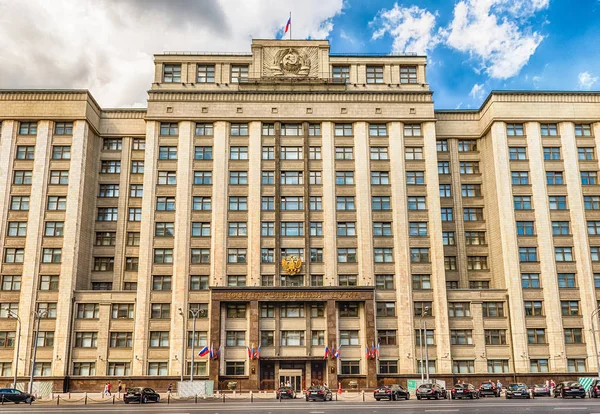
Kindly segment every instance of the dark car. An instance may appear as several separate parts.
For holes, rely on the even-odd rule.
[[[375,400],[379,401],[382,399],[387,399],[391,401],[402,399],[408,400],[410,397],[410,393],[401,386],[399,385],[390,385],[388,386],[384,386],[374,390],[374,396]]]
[[[592,382],[592,383],[589,390],[589,397],[592,398],[596,398],[600,397],[600,379],[597,379]]]
[[[131,402],[146,403],[150,401],[160,402],[160,395],[150,388],[137,387],[135,388],[128,388],[125,393],[123,397],[124,403],[128,404]]]
[[[421,384],[416,391],[416,396],[418,400],[425,399],[438,399],[442,398],[446,399],[447,395],[446,390],[441,387],[440,385],[436,384]]]
[[[573,381],[565,381],[565,382],[558,383],[554,389],[554,397],[560,397],[564,398],[569,397],[578,398],[576,397],[585,398],[586,396],[586,392],[584,387],[577,382]]]
[[[315,386],[309,388],[306,392],[306,401],[332,401],[332,392],[328,387],[324,386]]]
[[[480,397],[479,391],[474,385],[470,384],[455,384],[451,391],[451,399],[466,399],[464,398],[473,399],[479,399]]]
[[[289,387],[280,387],[280,388],[276,390],[276,399],[285,398],[289,398],[294,399],[296,398],[296,394],[293,388]]]
[[[548,386],[544,384],[534,384],[531,390],[533,396],[550,396],[551,392],[549,386]]]
[[[6,388],[2,388],[0,391],[0,402],[13,402],[17,404],[22,403],[20,402],[30,403],[36,399],[29,394],[16,389]]]
[[[479,385],[479,392],[481,397],[489,396],[500,397],[500,389],[492,382],[485,382]]]
[[[529,399],[533,397],[527,385],[522,383],[510,383],[506,389],[506,399],[519,398],[525,398]]]

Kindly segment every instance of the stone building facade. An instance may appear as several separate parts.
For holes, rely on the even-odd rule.
[[[433,377],[452,379],[576,377],[597,371],[591,324],[600,285],[600,187],[598,180],[600,141],[600,94],[579,92],[493,92],[479,110],[434,111],[433,96],[426,79],[426,57],[331,55],[328,41],[253,40],[250,54],[156,54],[155,78],[148,93],[148,109],[102,109],[87,91],[0,90],[0,218],[1,280],[0,377],[10,384],[19,353],[18,376],[25,379],[30,371],[36,321],[31,312],[45,309],[37,341],[36,375],[71,389],[93,389],[108,381],[162,386],[190,373],[192,349],[212,348],[215,356],[195,356],[195,378],[215,380],[222,389],[231,381],[246,389],[270,389],[285,381],[301,389],[312,383],[366,387],[418,377],[425,364]],[[280,260],[299,257],[303,262],[297,274],[285,273]],[[260,357],[248,358],[248,348],[260,348]],[[19,314],[22,334],[17,350],[18,321],[11,314]],[[339,358],[325,357],[325,348],[340,352]]]

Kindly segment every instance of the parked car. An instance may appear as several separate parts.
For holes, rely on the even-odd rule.
[[[447,395],[446,390],[437,384],[421,384],[416,391],[416,396],[418,400],[425,399],[430,399],[434,398],[439,400],[441,398],[446,399]]]
[[[589,390],[589,397],[592,398],[596,398],[600,397],[600,379],[597,379],[593,381]]]
[[[550,388],[544,384],[534,384],[531,390],[533,396],[550,396],[551,394]]]
[[[455,384],[451,391],[451,399],[463,399],[467,398],[472,399],[479,399],[480,397],[479,390],[472,384]]]
[[[523,383],[510,383],[506,389],[506,399],[517,398],[525,398],[529,399],[533,397],[527,385]]]
[[[289,387],[280,387],[280,388],[276,390],[276,399],[284,398],[288,398],[295,399],[296,397],[296,393],[293,388]]]
[[[160,395],[151,388],[136,387],[134,388],[127,388],[126,392],[123,397],[124,404],[128,404],[131,402],[146,403],[152,401],[159,403],[160,401]]]
[[[554,389],[554,397],[560,397],[564,398],[569,397],[578,398],[576,397],[585,398],[586,394],[585,388],[575,381],[565,381],[565,382],[558,383]]]
[[[410,393],[400,385],[389,385],[387,386],[383,386],[375,390],[374,391],[374,396],[375,400],[379,401],[382,399],[387,399],[391,401],[394,401],[399,399],[403,399],[408,400],[410,397]]]
[[[328,387],[324,386],[314,386],[309,388],[306,392],[306,401],[332,401],[332,395],[333,395],[331,391]]]
[[[500,392],[501,392],[493,382],[485,382],[479,385],[479,392],[481,397],[489,396],[500,397]]]
[[[0,402],[13,402],[17,404],[22,402],[29,403],[33,402],[36,399],[28,393],[23,392],[16,389],[6,388],[2,388],[0,391]]]

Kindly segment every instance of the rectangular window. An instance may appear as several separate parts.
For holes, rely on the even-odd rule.
[[[407,171],[406,174],[406,185],[425,185],[424,171]],[[381,174],[385,174],[385,183],[380,184],[389,184],[389,175],[386,171],[386,173],[379,173]],[[373,182],[373,172],[372,175],[372,184],[377,184]]]
[[[155,303],[151,305],[151,313],[150,318],[153,319],[170,319],[170,304],[166,303]]]
[[[19,127],[19,134],[22,135],[36,135],[37,133],[37,122],[20,122]]]
[[[299,196],[281,196],[280,209],[283,211],[297,211],[304,210],[303,201],[303,197]]]
[[[193,197],[192,201],[192,210],[197,211],[210,211],[211,209],[212,202],[211,197],[202,196],[204,197],[197,196],[199,197]]]
[[[375,276],[376,280],[376,289],[381,290],[394,290],[394,275],[377,275]]]
[[[483,317],[504,317],[504,302],[483,302],[482,307]]]
[[[57,135],[72,135],[73,133],[73,122],[56,122],[55,125],[54,130],[54,134]]]
[[[570,234],[569,223],[568,221],[553,221],[552,224],[552,234],[556,236],[564,235],[568,235]],[[588,232],[590,231],[589,222],[588,223]]]
[[[347,287],[352,286],[357,286],[357,276],[355,275],[338,275],[338,285]]]
[[[467,374],[474,373],[474,360],[453,360],[452,363],[452,372],[455,374]]]
[[[416,274],[412,275],[412,286],[413,290],[429,290],[432,288],[431,285],[431,276],[429,275],[423,275]]]
[[[231,83],[244,83],[248,82],[248,65],[231,65]]]
[[[373,222],[373,236],[376,237],[387,237],[392,236],[392,233],[391,222]]]
[[[524,302],[525,312],[525,316],[543,316],[543,305],[542,301],[526,301]]]
[[[226,361],[225,372],[226,375],[231,376],[241,376],[245,374],[245,361]]]
[[[370,159],[373,160],[388,160],[389,158],[388,152],[388,148],[386,147],[371,147],[370,150]]]
[[[451,345],[473,345],[472,334],[472,330],[456,330],[452,329],[450,332]]]
[[[230,148],[230,154],[229,159],[232,160],[248,160],[248,147],[241,147],[235,146]]]
[[[400,83],[403,84],[417,84],[417,67],[415,66],[400,66]]]
[[[116,174],[120,173],[121,164],[120,161],[114,161],[102,160],[101,162],[101,166],[100,173],[111,174]]]
[[[27,222],[9,222],[8,225],[7,232],[7,236],[10,237],[25,237],[27,232]]]
[[[396,315],[396,306],[395,302],[377,302],[376,307],[376,316],[379,317],[395,317]]]
[[[210,262],[210,249],[206,248],[192,248],[190,251],[190,260],[191,264],[209,264]]]
[[[549,370],[548,359],[530,359],[530,372],[535,373],[545,373],[549,372]]]
[[[66,159],[66,160],[70,159],[71,151],[71,147],[69,146],[53,146],[52,149],[52,159],[58,160],[62,159]]]
[[[199,64],[197,67],[197,72],[196,83],[215,83],[215,65]]]
[[[512,185],[528,185],[529,183],[529,173],[526,171],[512,171],[511,174]]]
[[[80,303],[77,307],[77,319],[98,319],[100,310],[98,303]]]
[[[100,184],[99,189],[98,197],[105,198],[114,198],[119,197],[119,185],[117,184]]]
[[[458,143],[458,151],[461,152],[472,152],[477,151],[477,141],[475,140],[459,140]]]
[[[233,136],[248,136],[248,124],[246,123],[232,123],[230,126],[230,135]]]
[[[544,147],[543,150],[543,156],[544,160],[560,160],[561,156],[560,147]]]
[[[367,84],[383,84],[384,82],[383,74],[384,70],[383,66],[371,66],[367,65],[366,70],[366,78]]]
[[[304,176],[302,171],[281,171],[280,176],[280,184],[285,185],[301,185],[304,183],[303,176]],[[247,183],[247,176],[246,178],[246,185]]]
[[[336,171],[336,185],[354,185],[354,172],[350,171]]]
[[[208,146],[197,146],[195,147],[194,158],[196,160],[212,160],[213,158],[213,154],[212,147]],[[199,136],[198,132],[198,125],[196,132]],[[212,124],[211,126],[211,133],[212,131]]]
[[[448,141],[446,140],[439,140],[437,141],[436,142],[436,151],[439,152],[448,152]]]
[[[385,124],[370,124],[369,127],[369,136],[372,137],[385,137],[388,135],[387,130],[387,125]]]
[[[463,211],[463,217],[464,221],[483,221],[484,219],[483,212],[483,208],[464,208]]]
[[[66,196],[49,196],[47,202],[47,209],[50,210],[58,211],[62,211],[66,210]]]
[[[589,124],[575,124],[575,136],[580,137],[588,137],[592,136],[591,125]]]
[[[334,83],[349,83],[350,79],[350,67],[348,66],[332,66],[332,76]]]
[[[338,211],[345,210],[355,210],[354,196],[344,197],[339,196],[337,197],[336,198],[336,208]]]
[[[338,160],[350,160],[354,159],[353,154],[353,147],[336,147],[335,150],[335,159]]]
[[[485,345],[507,345],[506,338],[506,330],[502,329],[487,329],[484,331],[485,339]]]
[[[208,290],[209,286],[209,277],[204,275],[191,275],[190,278],[190,291],[193,291]]]
[[[462,317],[471,317],[470,308],[470,302],[448,302],[448,316],[457,318]]]
[[[557,124],[555,123],[542,123],[540,126],[540,130],[541,136],[545,137],[550,136],[556,136],[558,135],[557,130]]]
[[[290,146],[284,147],[282,146],[280,149],[280,159],[283,160],[302,160],[303,158],[303,148],[301,147],[294,147]]]
[[[340,345],[343,346],[359,346],[360,344],[359,335],[359,331],[357,330],[341,330],[339,331],[340,339]]]
[[[181,83],[181,64],[164,64],[163,69],[163,83]]]
[[[118,151],[122,150],[122,139],[120,138],[107,138],[103,139],[103,150],[110,151]]]
[[[459,168],[460,174],[469,175],[475,174],[479,174],[480,173],[479,166],[479,162],[475,161],[461,161],[459,165]]]
[[[536,262],[537,260],[537,248],[533,247],[520,247],[519,250],[519,258],[520,262]]]
[[[564,329],[564,333],[565,343],[568,344],[579,344],[583,343],[583,339],[582,328],[566,328]]]
[[[511,123],[507,123],[506,128],[507,136],[523,136],[524,134],[523,124]]]
[[[351,136],[353,135],[353,131],[352,124],[350,123],[343,123],[345,124],[340,123],[336,123],[334,129],[334,135],[337,136]]]
[[[341,374],[344,375],[359,375],[360,373],[360,361],[350,361],[345,360],[341,361]]]
[[[245,336],[246,338],[246,332],[244,331],[226,331],[226,346],[231,347],[241,347],[246,345]]]
[[[15,170],[13,174],[13,184],[16,185],[31,185],[32,183],[32,171],[30,170]]]

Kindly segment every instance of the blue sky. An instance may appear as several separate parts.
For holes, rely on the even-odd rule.
[[[0,88],[88,88],[102,107],[146,107],[147,91],[154,76],[153,55],[164,51],[249,52],[252,38],[280,39],[291,10],[294,38],[330,39],[332,53],[391,53],[416,52],[428,55],[428,77],[437,109],[478,108],[490,91],[496,89],[553,90],[599,90],[600,83],[600,0],[416,0],[401,2],[390,0],[47,0],[0,0]]]
[[[478,44],[461,45],[460,40],[452,46],[442,39],[434,46],[426,50],[429,62],[427,70],[429,83],[433,91],[436,109],[478,108],[490,91],[498,89],[541,90],[600,90],[600,0],[534,0],[514,12],[492,8],[489,14],[497,16],[497,22],[502,23],[503,19],[514,24],[524,39],[531,39],[537,32],[539,41],[537,47],[516,57],[512,53],[503,51],[499,59],[516,60],[509,65],[514,69],[523,63],[521,70],[512,71],[508,68],[500,73],[481,69],[483,65],[495,64],[477,53]],[[394,36],[388,33],[374,40],[373,34],[382,24],[381,13],[393,9],[409,9],[413,6],[426,10],[436,18],[432,33],[446,29],[453,22],[455,6],[460,2],[423,0],[410,2],[346,0],[341,13],[332,18],[333,28],[330,34],[332,52],[390,53],[393,49]],[[405,18],[392,21],[393,28],[403,25],[418,27],[418,23],[411,23]],[[504,45],[514,45],[516,33],[507,34]],[[519,7],[518,1],[505,1],[503,7]],[[539,9],[532,11],[526,9],[536,3],[540,4]],[[469,33],[477,33],[477,29],[485,29],[487,22],[480,27]],[[413,17],[424,13],[411,13]],[[503,3],[490,0],[487,3]],[[406,45],[406,51],[410,51],[410,46]]]

